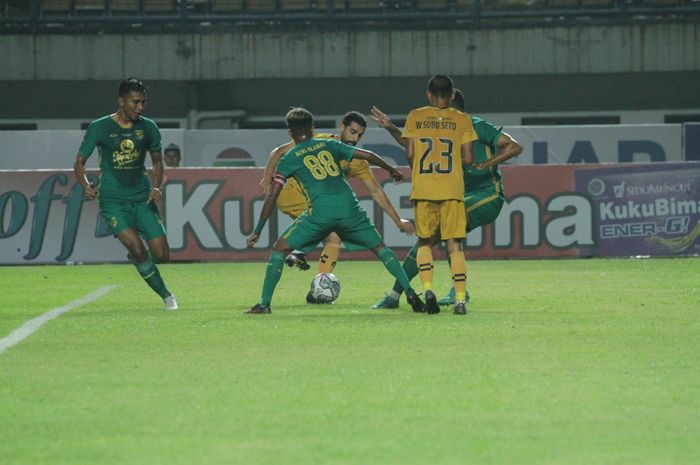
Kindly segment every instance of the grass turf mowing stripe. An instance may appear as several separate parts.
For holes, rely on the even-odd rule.
[[[26,322],[7,336],[0,340],[0,353],[1,353],[20,342],[31,335],[39,329],[46,323],[54,319],[71,310],[91,302],[100,298],[116,287],[112,285],[105,286],[93,292],[71,302],[64,306],[52,309],[45,313]]]

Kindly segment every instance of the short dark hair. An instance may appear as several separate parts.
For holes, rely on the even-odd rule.
[[[454,98],[453,98],[451,106],[463,112],[464,112],[465,108],[465,101],[463,92],[460,90],[455,88],[454,91]]]
[[[356,123],[364,128],[368,127],[367,126],[367,122],[364,116],[360,113],[356,111],[350,111],[344,115],[341,121],[344,126],[349,126],[352,122]]]
[[[178,145],[174,143],[170,143],[169,145],[165,147],[164,152],[176,152],[178,157],[179,159],[181,155],[181,150],[179,146]]]
[[[436,98],[447,98],[451,97],[453,92],[454,88],[453,82],[449,76],[443,75],[434,75],[429,81],[427,90]]]
[[[147,89],[143,82],[138,79],[139,78],[131,77],[121,81],[119,84],[118,93],[119,97],[126,97],[129,93],[134,92],[139,92],[145,95],[147,94]]]
[[[311,136],[314,120],[313,115],[307,110],[301,107],[297,107],[289,110],[285,118],[286,124],[294,138],[304,135]]]

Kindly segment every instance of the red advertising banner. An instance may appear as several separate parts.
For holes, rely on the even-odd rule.
[[[700,252],[700,162],[631,164],[503,166],[502,170],[507,202],[494,224],[472,231],[467,239],[467,253],[472,258],[487,258],[670,255],[691,255]],[[126,251],[111,235],[99,215],[97,201],[85,201],[72,171],[0,171],[0,264],[126,261]],[[163,200],[159,206],[164,218],[174,261],[225,260],[263,260],[268,257],[271,246],[291,220],[282,214],[273,213],[255,249],[247,249],[245,242],[264,204],[258,183],[262,175],[262,168],[180,168],[168,170]],[[415,238],[402,234],[374,202],[362,182],[350,180],[354,190],[388,245],[401,256],[413,245]],[[409,200],[410,182],[394,184],[381,169],[373,172],[402,218],[413,219],[413,209]],[[371,252],[343,252],[342,259],[371,258]]]

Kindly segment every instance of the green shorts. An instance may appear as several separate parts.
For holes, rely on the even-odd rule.
[[[129,228],[135,229],[143,239],[147,241],[162,236],[166,234],[157,206],[153,202],[149,203],[143,201],[139,202],[131,202],[115,203],[109,202],[100,204],[100,214],[104,219],[115,238],[122,231]]]
[[[321,218],[311,215],[305,212],[286,228],[282,235],[290,247],[307,253],[314,249],[329,233],[334,232],[340,236],[347,250],[356,250],[373,249],[382,242],[382,238],[368,217],[366,211],[359,209],[355,215],[345,218]]]
[[[479,227],[493,223],[498,216],[504,204],[504,198],[502,194],[491,191],[474,191],[466,194],[464,198],[467,217],[467,233]]]

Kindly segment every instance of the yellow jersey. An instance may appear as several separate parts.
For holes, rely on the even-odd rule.
[[[299,216],[309,205],[306,193],[302,185],[294,177],[290,177],[280,193],[277,202],[277,206],[282,212],[295,218]],[[342,171],[346,178],[350,178],[355,177],[362,180],[367,180],[373,178],[368,161],[361,159],[354,159],[349,162],[341,159],[340,166]],[[334,135],[326,133],[313,135],[316,138],[325,139],[334,138]]]
[[[413,139],[412,187],[411,200],[464,200],[464,186],[461,149],[462,144],[476,140],[477,136],[469,115],[450,107],[442,109],[430,105],[412,110],[408,115],[402,137]]]

